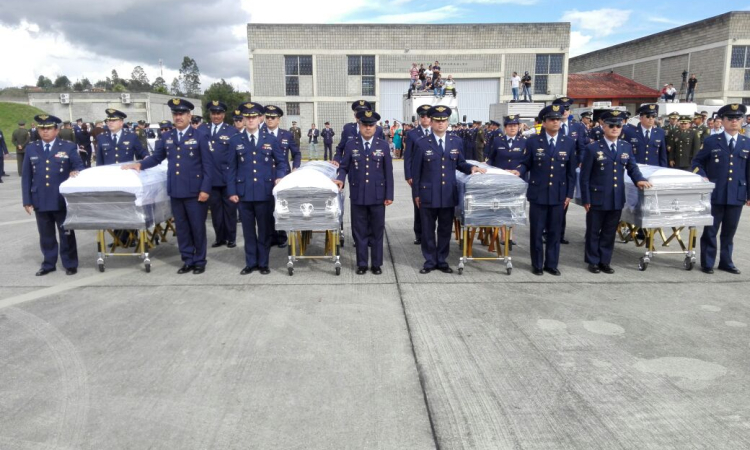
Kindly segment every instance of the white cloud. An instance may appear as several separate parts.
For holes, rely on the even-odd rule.
[[[242,0],[241,7],[250,14],[250,23],[330,23],[342,20],[351,14],[370,7],[366,0],[329,0],[312,4],[305,0],[278,0],[274,1]]]
[[[570,42],[570,57],[578,56],[579,55],[588,52],[588,48],[593,36],[585,35],[578,31],[571,31]]]
[[[584,11],[573,10],[565,12],[560,20],[564,21],[571,22],[572,28],[576,28],[587,31],[597,37],[607,36],[615,32],[626,24],[632,12],[629,10],[623,10],[608,8],[596,10]]]
[[[376,16],[371,19],[357,21],[363,23],[423,23],[434,22],[449,18],[456,17],[460,12],[457,7],[450,5],[430,10],[398,14],[388,14]]]
[[[666,18],[662,17],[653,16],[649,16],[647,19],[649,22],[666,24],[680,26],[678,25],[682,25],[686,22]]]

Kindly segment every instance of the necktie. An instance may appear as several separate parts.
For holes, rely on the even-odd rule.
[[[646,142],[648,142],[650,139],[650,130],[646,130],[645,137]]]
[[[255,148],[256,145],[255,138],[254,134],[251,134],[250,137],[250,145],[252,149],[256,149]]]
[[[429,134],[427,129],[423,129],[423,136],[427,136]]]
[[[117,144],[117,134],[114,134],[112,137],[112,139],[115,147]]]
[[[183,137],[183,132],[181,131],[179,132],[178,133],[178,142],[181,142]]]
[[[49,157],[50,148],[50,144],[48,143],[46,143],[44,148],[45,150],[45,157]]]
[[[512,148],[512,146],[513,138],[508,138],[508,148]]]
[[[614,156],[616,153],[616,149],[615,144],[611,144],[611,151]]]
[[[365,144],[365,152],[368,156],[370,153],[370,144],[371,143],[367,142]]]
[[[214,125],[212,133],[212,136],[215,136],[218,130],[218,126],[216,125]]]
[[[566,136],[567,136],[567,127],[564,123],[562,126],[562,134]]]
[[[443,140],[441,139],[439,139],[439,147],[441,151],[441,154],[444,154]]]
[[[549,151],[551,155],[554,152],[555,148],[555,143],[554,138],[551,138],[549,144]]]
[[[730,139],[729,148],[731,153],[733,153],[735,148],[735,139],[733,138]]]

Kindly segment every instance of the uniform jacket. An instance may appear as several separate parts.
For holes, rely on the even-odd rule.
[[[110,133],[104,133],[100,134],[97,140],[96,153],[96,159],[97,165],[105,165],[131,162],[135,160],[142,160],[149,156],[148,150],[142,146],[136,134],[123,129],[116,146],[114,144]]]
[[[527,199],[532,203],[543,205],[559,205],[564,203],[567,198],[573,198],[576,175],[575,169],[577,165],[575,156],[576,146],[575,142],[572,138],[558,134],[555,139],[555,149],[550,152],[546,131],[538,135],[529,137],[526,143],[526,156],[519,169],[522,177],[527,173],[529,182],[527,193]]]
[[[368,153],[365,149],[364,141],[360,135],[347,143],[338,171],[338,180],[344,182],[348,176],[351,203],[357,205],[381,205],[386,200],[394,200],[393,166],[388,143],[384,140],[374,137]]]
[[[652,127],[648,142],[646,142],[641,123],[636,126],[623,127],[623,131],[624,139],[632,145],[635,158],[637,163],[664,167],[668,167],[666,145],[665,131],[657,127]]]
[[[355,122],[345,124],[342,130],[340,142],[337,144],[334,160],[340,162],[343,152],[345,146],[348,140],[356,138],[359,134],[357,122]],[[374,137],[379,139],[386,140],[382,127],[378,126],[377,127]]]
[[[750,178],[750,165],[748,161],[750,154],[750,138],[738,134],[737,140],[734,151],[730,151],[728,143],[724,134],[720,134],[707,137],[701,149],[692,161],[693,172],[697,173],[715,183],[715,187],[712,193],[711,203],[721,205],[743,205],[750,197],[750,187],[747,182]]]
[[[324,143],[328,144],[332,144],[334,134],[336,133],[330,128],[325,128],[321,130],[320,135],[322,136]]]
[[[670,162],[675,162],[675,167],[682,168],[690,168],[692,160],[697,154],[701,147],[700,139],[693,129],[689,129],[685,131],[680,130],[670,131],[668,148],[671,148],[668,155]]]
[[[292,159],[292,167],[295,169],[301,165],[302,154],[295,140],[293,135],[290,131],[279,128],[277,128],[277,133],[276,138],[279,146],[282,150],[288,162],[290,154]]]
[[[71,128],[62,128],[59,132],[57,138],[67,140],[67,141],[75,143],[76,141],[74,130]]]
[[[518,170],[525,158],[526,154],[526,143],[527,139],[519,134],[513,138],[511,147],[508,146],[508,136],[496,136],[490,144],[487,159],[487,163],[492,166],[506,170]]]
[[[213,127],[209,128],[209,135],[208,139],[209,149],[213,158],[213,171],[211,175],[212,186],[217,187],[223,187],[227,185],[227,180],[229,169],[229,160],[234,155],[230,152],[229,145],[231,137],[238,133],[234,126],[222,123],[216,133],[212,137],[210,134]]]
[[[404,167],[405,179],[407,180],[412,178],[412,164],[414,152],[418,141],[425,136],[420,126],[409,131],[406,135],[406,139],[404,157]],[[428,135],[432,133],[428,127]]]
[[[23,149],[30,141],[30,133],[28,129],[22,128],[18,128],[13,132],[12,137],[12,141],[14,148],[18,149],[19,145]]]
[[[33,205],[36,211],[58,211],[66,209],[64,197],[59,193],[59,187],[61,183],[68,179],[71,171],[80,171],[84,169],[84,165],[78,153],[77,147],[74,143],[57,138],[51,147],[48,155],[45,155],[44,142],[41,140],[30,143],[26,148],[22,170],[22,189],[23,205]]]
[[[632,145],[618,138],[616,145],[616,153],[612,152],[606,140],[602,139],[587,146],[580,170],[580,181],[581,199],[584,204],[590,204],[592,209],[605,211],[620,210],[625,206],[625,191],[624,174],[626,170],[628,175],[635,183],[646,180],[642,175],[632,154]]]
[[[237,133],[230,140],[230,151],[231,155],[229,163],[229,177],[227,181],[227,192],[228,196],[238,195],[241,201],[268,201],[273,199],[272,192],[276,178],[282,178],[289,172],[287,160],[275,137],[260,129],[256,148],[251,148],[247,132]]]
[[[568,122],[566,125],[568,129],[567,132],[567,136],[575,141],[576,150],[575,154],[578,161],[582,161],[582,154],[585,150],[587,145],[589,144],[588,137],[588,133],[584,125],[580,123],[576,122]],[[560,134],[562,131],[561,127]]]
[[[446,133],[444,144],[445,152],[441,152],[438,143],[438,138],[433,134],[418,141],[415,146],[412,159],[413,197],[420,197],[420,204],[424,207],[439,208],[456,207],[458,200],[458,192],[455,172],[458,170],[467,174],[471,173],[472,165],[466,162],[462,150],[462,144],[461,139],[454,135]]]

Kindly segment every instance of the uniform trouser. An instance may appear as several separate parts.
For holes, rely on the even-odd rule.
[[[317,144],[312,142],[309,145],[309,160],[313,160],[313,159],[317,160],[318,156],[317,149]]]
[[[356,258],[358,267],[368,267],[368,247],[372,247],[369,251],[370,254],[371,266],[378,267],[382,266],[383,262],[383,242],[385,226],[385,204],[367,205],[359,205],[351,204],[351,217],[353,238],[356,243]]]
[[[333,158],[333,156],[332,143],[330,143],[324,142],[324,159],[325,161],[334,159]]]
[[[721,226],[720,238],[721,240],[719,268],[730,268],[735,267],[732,260],[733,244],[733,239],[739,223],[743,205],[720,205],[712,204],[711,211],[714,221],[712,226],[706,226],[700,239],[701,251],[701,266],[707,268],[713,268],[715,262],[717,250],[717,241],[716,236]]]
[[[561,229],[560,232],[560,241],[564,240],[565,236],[566,229],[567,223],[567,215],[569,207],[565,207],[563,212]]]
[[[42,269],[51,270],[55,268],[58,256],[58,241],[56,235],[56,229],[60,239],[59,246],[59,254],[63,265],[66,269],[78,267],[78,259],[75,233],[72,229],[67,231],[63,229],[63,223],[66,217],[66,209],[56,211],[36,211],[35,213],[38,230],[40,238],[40,245],[44,260],[42,265]]]
[[[178,243],[179,248],[182,260],[185,265],[202,267],[206,265],[207,238],[206,227],[206,222],[208,211],[208,202],[200,202],[195,198],[176,198],[172,197],[171,202],[172,212],[174,217]]]
[[[4,164],[4,158],[5,156],[3,152],[1,150],[0,153],[0,177],[2,177],[5,172],[4,169],[5,165]]]
[[[477,145],[476,147],[475,145],[474,155],[474,159],[477,161],[483,162],[484,160],[484,145]]]
[[[600,264],[609,265],[612,259],[617,229],[621,215],[621,210],[612,210],[606,211],[590,209],[586,216],[585,253],[585,263],[597,265]]]
[[[413,228],[415,235],[415,239],[421,240],[422,231],[422,227],[420,209],[416,205],[416,204],[412,198],[414,215]]]
[[[424,268],[429,269],[448,267],[447,258],[449,254],[449,247],[452,234],[453,221],[454,217],[454,207],[444,208],[434,208],[421,206],[420,210],[422,230],[421,237],[421,249],[425,259]],[[437,241],[436,238],[436,222],[437,224]]]
[[[90,168],[91,166],[91,153],[87,151],[79,151],[79,156],[80,154],[83,163],[86,168]]]
[[[217,242],[236,242],[237,220],[237,204],[229,201],[226,186],[213,186],[210,194],[209,201],[209,206],[211,213],[212,223],[215,233]]]
[[[18,150],[16,151],[16,155],[18,170],[18,176],[20,177],[22,174],[23,161],[25,156],[25,150]]]
[[[269,263],[271,238],[271,222],[268,217],[273,213],[274,204],[273,200],[269,201],[242,201],[239,208],[242,222],[242,226],[245,243],[244,247],[245,251],[246,267],[254,268],[257,267],[268,267]]]
[[[530,253],[532,265],[536,269],[541,269],[546,268],[557,269],[560,249],[560,232],[564,208],[564,204],[554,205],[543,205],[531,203],[529,212],[530,232]],[[546,252],[543,243],[543,235],[546,230]]]
[[[464,151],[464,158],[467,160],[474,160],[474,148],[469,146],[465,146]]]

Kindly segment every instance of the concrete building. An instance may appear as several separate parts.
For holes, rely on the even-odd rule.
[[[328,120],[338,134],[344,124],[353,120],[350,105],[353,100],[364,99],[374,103],[383,120],[403,120],[403,99],[409,87],[409,70],[413,62],[428,64],[439,61],[443,78],[450,74],[456,79],[460,115],[469,119],[488,120],[490,104],[511,99],[510,78],[513,71],[520,72],[529,71],[533,78],[534,101],[549,101],[566,92],[570,23],[528,23],[523,24],[363,25],[316,25],[248,24],[250,88],[254,100],[262,104],[274,104],[285,110],[285,116],[282,126],[288,128],[295,119],[305,133],[313,121],[320,128]],[[438,39],[429,36],[445,36]]]
[[[610,102],[612,106],[625,106],[630,113],[634,114],[639,106],[644,103],[652,103],[658,101],[660,92],[621,75],[607,72],[603,73],[572,74],[568,75],[568,88],[567,95],[576,101],[575,107],[591,107],[596,102]]]
[[[676,89],[680,90],[683,70],[695,74],[699,82],[694,96],[697,103],[701,103],[707,99],[721,99],[727,102],[741,102],[750,105],[750,12],[731,12],[572,58],[569,69],[572,73],[614,72],[659,91],[666,83],[673,83]],[[679,98],[685,99],[687,87]]]
[[[52,93],[28,93],[28,104],[64,120],[74,121],[80,117],[87,122],[93,122],[104,119],[105,115],[104,111],[108,108],[114,108],[127,114],[127,122],[143,120],[152,124],[165,119],[171,120],[171,112],[166,103],[174,96],[151,93],[84,93],[72,92],[68,94]],[[202,110],[201,100],[197,99],[187,99],[196,106],[193,114],[202,115]]]

